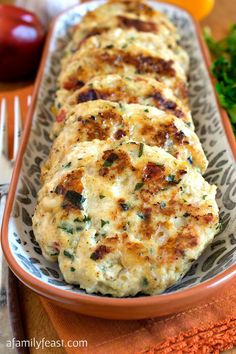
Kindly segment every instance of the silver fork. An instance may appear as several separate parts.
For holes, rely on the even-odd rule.
[[[8,150],[8,138],[7,119],[8,121],[7,112],[7,103],[5,98],[2,98],[0,110],[0,226],[2,223],[2,219],[8,191],[13,169],[13,167],[17,154],[19,148],[21,132],[21,117],[19,97],[15,95],[14,100],[14,135],[13,158],[9,161]],[[9,272],[8,267],[3,255],[1,247],[0,248],[0,324],[1,322],[0,331],[0,354],[2,348],[6,352],[7,350],[6,345],[7,341],[13,338],[9,314],[8,287],[8,278]],[[31,99],[29,95],[27,101],[28,107]]]

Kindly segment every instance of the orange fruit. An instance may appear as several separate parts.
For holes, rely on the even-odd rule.
[[[214,4],[214,0],[167,0],[167,2],[172,3],[178,5],[183,8],[187,10],[192,14],[195,19],[200,20],[205,17],[212,11]]]

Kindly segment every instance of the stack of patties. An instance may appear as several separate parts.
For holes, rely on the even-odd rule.
[[[194,128],[188,103],[187,90],[188,56],[184,49],[178,44],[179,36],[175,27],[165,16],[141,1],[111,1],[90,12],[72,30],[72,39],[67,45],[63,59],[55,105],[56,121],[51,134],[55,139],[48,159],[42,169],[42,187],[38,194],[38,201],[33,220],[34,233],[46,259],[58,262],[66,282],[78,285],[89,293],[100,293],[120,297],[134,295],[138,293],[157,294],[174,284],[184,275],[214,237],[218,227],[218,209],[215,199],[216,187],[208,184],[202,176],[207,167],[207,161]]]

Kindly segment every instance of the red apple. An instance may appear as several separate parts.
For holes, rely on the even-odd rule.
[[[27,10],[11,5],[0,5],[0,81],[10,81],[18,79],[24,79],[34,74],[37,69],[39,63],[44,40],[45,34],[44,28],[37,16]]]

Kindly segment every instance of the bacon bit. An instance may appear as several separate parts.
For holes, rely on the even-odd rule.
[[[56,241],[54,241],[52,245],[53,249],[57,250],[55,251],[60,251],[60,244]]]
[[[162,96],[160,92],[155,92],[152,96],[157,105],[158,108],[169,111],[179,118],[183,117],[184,115],[182,111],[178,108],[177,109],[177,105],[174,101],[168,100],[167,100]]]
[[[102,259],[104,256],[105,255],[109,253],[110,251],[111,253],[111,248],[108,247],[104,245],[99,246],[91,255],[90,258],[95,261]]]
[[[62,123],[60,122],[64,121],[65,117],[66,117],[66,113],[65,110],[61,109],[63,110],[60,110],[58,115],[56,116],[56,120],[58,123]]]
[[[84,86],[84,82],[81,81],[76,79],[75,77],[70,77],[72,78],[69,78],[67,82],[64,82],[63,87],[64,89],[69,90],[73,90],[78,89]]]
[[[89,101],[93,101],[99,99],[99,97],[97,93],[94,89],[89,89],[86,91],[82,92],[78,95],[76,99],[77,103],[80,103]]]
[[[174,112],[175,116],[179,118],[183,118],[184,117],[184,113],[180,110],[182,109],[176,109]]]
[[[187,171],[185,170],[179,170],[178,173],[179,176],[181,176],[187,173]]]
[[[103,177],[107,175],[109,171],[110,170],[106,167],[103,167],[99,169],[99,175]]]
[[[56,187],[55,192],[56,194],[60,195],[64,195],[66,190],[64,186],[61,184],[60,184]]]
[[[121,129],[120,129],[116,131],[114,135],[115,139],[119,140],[124,136],[126,136],[126,132]]]
[[[123,16],[118,16],[118,18],[120,22],[121,25],[127,28],[134,28],[139,31],[146,32],[157,32],[157,27],[155,23],[146,21],[143,21],[139,19],[130,18]]]
[[[154,136],[154,145],[161,147],[164,147],[165,144],[168,140],[170,136],[168,130],[169,130],[169,126],[165,126],[158,128],[155,135]],[[153,131],[153,128],[152,129]]]
[[[185,134],[181,131],[177,131],[174,136],[175,136],[175,140],[181,145],[185,144],[184,143]]]
[[[154,178],[164,178],[164,168],[163,166],[159,166],[154,163],[150,162],[149,161],[145,168],[143,172],[143,175],[144,181],[151,180]]]
[[[204,214],[203,218],[206,223],[209,223],[213,221],[214,217],[212,213],[209,213],[205,215]]]

